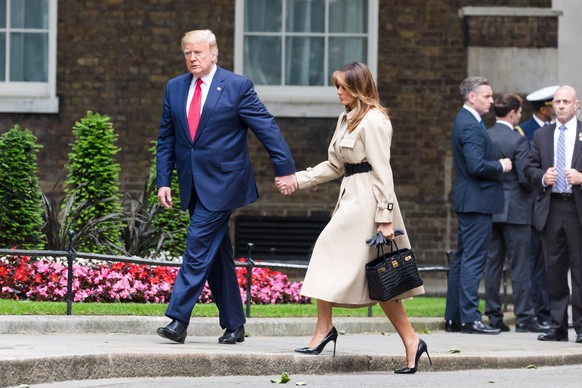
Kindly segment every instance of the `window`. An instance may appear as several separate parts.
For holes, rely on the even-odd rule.
[[[260,96],[272,113],[278,116],[336,116],[343,108],[338,103],[335,88],[331,81],[331,73],[343,65],[355,60],[367,63],[374,75],[376,71],[377,45],[378,0],[236,0],[235,71],[245,75],[253,81]]]
[[[57,0],[0,0],[0,112],[58,113],[58,99],[56,95],[56,37],[57,15]]]

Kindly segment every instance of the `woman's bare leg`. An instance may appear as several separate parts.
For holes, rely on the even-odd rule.
[[[394,301],[380,302],[379,304],[401,338],[406,350],[407,367],[414,368],[416,354],[419,342],[419,339],[412,326],[409,320],[404,307],[400,301],[392,300]]]
[[[332,317],[332,303],[327,301],[317,299],[317,322],[315,332],[308,346],[310,348],[317,346],[329,332],[333,326]]]

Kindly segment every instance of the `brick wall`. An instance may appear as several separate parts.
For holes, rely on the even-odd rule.
[[[59,0],[59,10],[57,91],[61,105],[59,115],[0,114],[0,131],[6,130],[16,123],[33,131],[44,146],[39,156],[41,180],[44,190],[51,190],[67,159],[73,124],[89,110],[110,116],[119,138],[122,186],[124,190],[140,190],[152,159],[148,150],[156,136],[166,80],[185,71],[179,47],[180,39],[185,31],[200,28],[211,28],[217,36],[220,50],[219,64],[228,69],[233,69],[234,0],[197,1],[194,9],[192,0],[106,0],[90,2]],[[454,246],[456,239],[455,217],[448,209],[451,181],[450,125],[462,102],[458,93],[458,83],[467,76],[466,41],[486,43],[498,39],[491,27],[504,19],[468,20],[476,35],[466,36],[465,22],[457,16],[461,6],[490,6],[494,5],[551,7],[551,0],[430,0],[380,0],[379,24],[378,85],[383,102],[390,107],[394,131],[392,158],[396,190],[411,239],[422,261],[443,263],[444,250]],[[306,191],[288,198],[280,196],[274,189],[272,166],[261,145],[250,134],[250,142],[261,198],[258,203],[239,210],[234,214],[292,215],[296,216],[329,215],[338,197],[339,181],[323,185],[316,192]],[[323,160],[337,119],[286,118],[278,120],[300,170]],[[518,23],[529,31],[539,31],[545,22],[535,18],[525,18]],[[531,34],[514,40],[533,48],[540,35]],[[509,29],[514,20],[504,24]]]

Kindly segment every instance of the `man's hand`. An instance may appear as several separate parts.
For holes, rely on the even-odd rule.
[[[508,158],[504,158],[499,160],[501,163],[503,167],[503,171],[506,172],[510,172],[512,169],[512,163],[510,159]]]
[[[565,170],[565,175],[568,183],[574,186],[582,184],[582,173],[579,172],[575,169],[571,168]]]
[[[157,195],[159,200],[161,204],[164,208],[171,209],[172,207],[171,187],[161,187],[158,189],[158,193]]]
[[[295,174],[292,174],[287,176],[277,177],[275,179],[275,184],[280,193],[284,195],[290,195],[297,190],[298,186],[297,180]]]
[[[543,181],[546,186],[550,186],[554,185],[557,181],[557,169],[554,167],[549,167],[543,177]]]

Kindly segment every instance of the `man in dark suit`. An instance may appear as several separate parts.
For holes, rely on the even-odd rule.
[[[157,333],[165,338],[184,344],[191,313],[207,280],[219,311],[219,322],[225,332],[218,343],[231,344],[244,341],[244,317],[241,296],[236,276],[228,224],[232,210],[249,204],[257,200],[258,194],[249,155],[247,135],[249,127],[268,152],[274,166],[275,176],[287,182],[285,194],[290,194],[297,188],[294,163],[287,145],[275,121],[258,98],[251,81],[217,66],[218,50],[214,34],[208,30],[198,30],[185,33],[181,46],[189,73],[170,79],[166,88],[157,144],[157,175],[158,197],[165,209],[172,207],[171,174],[176,167],[179,180],[181,210],[188,209],[191,216],[183,262],[176,279],[166,315],[172,320],[168,326],[158,328]]]
[[[576,117],[581,105],[572,86],[561,86],[554,95],[553,105],[557,123],[536,130],[525,169],[525,173],[532,184],[539,191],[533,219],[534,225],[541,233],[542,246],[548,279],[548,288],[550,299],[551,329],[537,337],[542,341],[568,341],[568,309],[570,294],[567,275],[570,269],[572,284],[572,292],[571,297],[573,325],[577,335],[576,342],[582,343],[582,175],[582,124]]]
[[[503,193],[501,179],[504,172],[511,171],[512,163],[508,158],[496,159],[493,146],[480,116],[488,112],[493,102],[491,86],[484,77],[469,77],[460,84],[460,91],[465,103],[454,119],[452,131],[452,143],[455,171],[455,180],[453,196],[453,209],[458,215],[458,232],[457,251],[450,264],[445,315],[445,330],[451,332],[456,331],[481,334],[498,334],[500,331],[485,324],[478,309],[479,300],[478,289],[485,265],[492,227],[492,214],[503,211]]]
[[[540,327],[533,317],[533,308],[531,299],[530,270],[529,266],[531,225],[531,210],[532,206],[531,187],[523,171],[529,151],[529,144],[527,138],[519,134],[514,128],[521,116],[522,106],[522,99],[515,94],[505,93],[496,98],[494,105],[496,124],[487,131],[494,146],[496,158],[508,158],[512,160],[513,166],[511,173],[504,174],[502,179],[504,198],[504,206],[502,212],[493,214],[493,226],[492,235],[485,272],[485,292],[486,298],[485,313],[489,318],[489,325],[502,331],[511,330],[503,321],[502,305],[500,295],[501,279],[507,256],[509,260],[516,329],[519,332],[540,332]]]
[[[531,252],[530,256],[531,288],[532,301],[534,306],[538,329],[545,332],[549,329],[550,322],[549,297],[547,289],[547,276],[541,248],[541,238],[539,233],[532,224],[531,233]],[[533,135],[536,130],[546,125],[550,125],[554,115],[552,103],[554,94],[559,86],[555,85],[536,90],[525,97],[532,104],[534,112],[531,117],[517,127],[528,139],[530,143],[533,139]],[[532,192],[533,199],[532,204],[532,216],[535,211],[535,202],[536,190]]]

